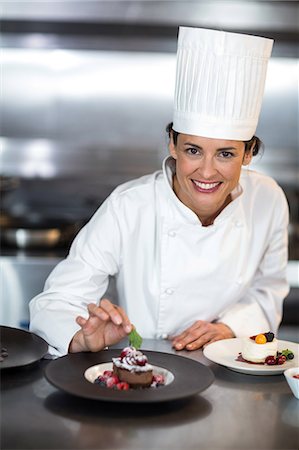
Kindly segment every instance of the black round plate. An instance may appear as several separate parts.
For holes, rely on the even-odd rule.
[[[85,370],[94,365],[109,362],[111,362],[113,357],[118,357],[120,353],[121,349],[116,349],[112,350],[106,350],[96,353],[82,353],[70,354],[52,361],[48,365],[45,370],[45,375],[48,381],[56,387],[70,394],[89,399],[113,402],[150,403],[170,401],[188,398],[204,390],[211,385],[214,380],[214,376],[211,370],[202,364],[191,359],[181,356],[159,352],[149,351],[143,351],[147,356],[149,361],[152,365],[161,367],[166,369],[173,373],[174,377],[173,382],[165,386],[161,386],[156,388],[132,389],[125,391],[120,391],[99,386],[90,382],[85,379],[84,374]]]
[[[48,351],[48,344],[40,337],[28,331],[11,327],[0,326],[1,348],[7,349],[8,354],[0,364],[0,369],[14,368],[31,364],[41,359]]]

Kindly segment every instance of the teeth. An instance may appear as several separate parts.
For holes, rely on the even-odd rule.
[[[196,185],[202,189],[207,189],[205,190],[211,189],[215,187],[219,184],[218,182],[214,183],[202,183],[195,180],[193,180]]]

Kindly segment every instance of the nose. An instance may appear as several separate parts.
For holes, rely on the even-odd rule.
[[[213,179],[213,178],[217,172],[214,159],[206,156],[205,157],[201,159],[200,164],[199,162],[198,172],[202,180],[206,181],[207,180]]]

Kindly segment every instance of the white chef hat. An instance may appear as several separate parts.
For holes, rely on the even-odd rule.
[[[215,138],[237,140],[250,140],[255,133],[260,112],[265,83],[268,60],[271,54],[273,44],[273,40],[256,36],[213,30],[197,28],[180,27],[178,41],[176,78],[173,123],[173,129],[178,132],[194,135]]]

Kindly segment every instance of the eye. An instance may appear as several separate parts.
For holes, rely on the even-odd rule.
[[[229,151],[224,150],[220,152],[219,151],[219,156],[222,158],[228,159],[234,157],[234,153],[233,153]]]
[[[199,154],[199,150],[196,148],[191,147],[187,149],[186,150],[187,154],[192,155],[197,155]]]

